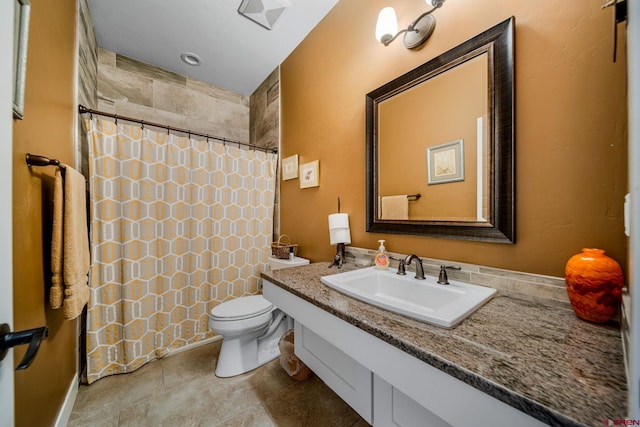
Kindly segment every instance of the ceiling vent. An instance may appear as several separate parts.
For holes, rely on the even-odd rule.
[[[240,14],[266,28],[271,30],[283,13],[291,4],[288,0],[243,0],[238,10]]]

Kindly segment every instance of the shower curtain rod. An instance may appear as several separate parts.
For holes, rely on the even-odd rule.
[[[146,125],[163,129],[170,131],[178,132],[203,137],[207,139],[207,142],[210,139],[219,141],[226,145],[226,143],[249,147],[255,150],[259,150],[276,154],[278,152],[277,148],[271,148],[261,147],[254,144],[250,144],[198,132],[174,127],[168,125],[160,124],[139,119],[127,117],[100,111],[87,108],[79,104],[79,114],[85,114],[96,115],[113,118],[116,120],[122,120],[140,124],[144,127]]]

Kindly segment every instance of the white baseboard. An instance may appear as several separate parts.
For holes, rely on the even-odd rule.
[[[219,335],[212,337],[184,346],[177,349],[174,349],[169,352],[169,356],[173,355],[189,350],[196,348],[200,346],[212,343],[223,339],[222,335]]]
[[[69,421],[78,392],[79,384],[79,378],[77,372],[73,378],[71,382],[64,401],[54,425],[56,427],[66,427]]]

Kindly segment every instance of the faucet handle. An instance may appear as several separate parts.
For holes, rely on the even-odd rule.
[[[389,257],[391,259],[399,262],[398,263],[397,275],[406,275],[405,260],[402,258]]]
[[[457,270],[461,270],[461,267],[457,266],[448,266],[442,265],[440,266],[440,270],[439,277],[437,283],[439,284],[448,285],[449,283],[447,274],[446,270],[449,269]]]
[[[445,265],[441,265],[438,279],[437,283],[440,284],[444,285],[448,285],[449,283],[446,270],[446,266]]]

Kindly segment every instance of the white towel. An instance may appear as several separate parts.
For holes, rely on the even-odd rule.
[[[385,196],[381,197],[381,219],[394,220],[408,220],[409,216],[408,205],[408,199],[407,195],[397,195],[393,196]]]
[[[54,211],[52,245],[52,287],[50,297],[51,308],[59,308],[62,302],[64,318],[68,320],[74,319],[81,314],[83,308],[89,300],[90,292],[88,285],[88,273],[90,265],[88,234],[86,216],[86,188],[84,176],[72,168],[65,165],[64,180],[60,171],[56,171],[56,177],[54,187]],[[64,281],[64,296],[60,302],[62,287]]]

